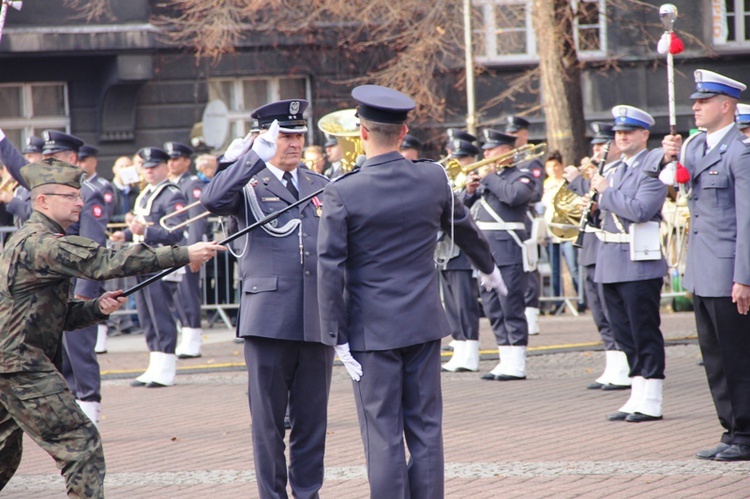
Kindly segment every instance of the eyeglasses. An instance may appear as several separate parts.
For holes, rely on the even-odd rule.
[[[369,134],[370,130],[368,128],[361,124],[361,122],[357,122],[356,125],[358,127],[364,128]]]
[[[74,202],[78,201],[79,200],[83,201],[83,197],[80,193],[75,194],[71,193],[41,193],[44,195],[65,197]]]

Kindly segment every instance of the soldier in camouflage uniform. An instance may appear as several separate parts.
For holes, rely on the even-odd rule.
[[[179,265],[199,266],[222,248],[214,243],[199,243],[188,248],[172,246],[154,249],[142,244],[117,252],[111,251],[88,239],[77,236],[64,236],[65,228],[77,221],[83,204],[80,193],[83,171],[76,166],[51,158],[24,167],[20,172],[31,188],[33,212],[29,220],[11,239],[0,256],[0,464],[0,491],[8,483],[21,461],[24,432],[53,457],[65,478],[68,495],[75,497],[103,497],[104,459],[100,436],[93,424],[80,409],[53,361],[59,350],[62,331],[77,329],[104,319],[125,301],[120,291],[109,292],[94,300],[69,300],[70,280],[76,277],[97,280],[150,272]]]

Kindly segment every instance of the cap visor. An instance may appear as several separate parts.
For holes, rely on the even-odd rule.
[[[720,93],[708,92],[693,92],[695,93],[691,94],[690,99],[706,99],[711,98],[718,95],[722,95]]]
[[[278,132],[289,134],[300,134],[307,133],[308,129],[307,127],[297,128],[292,128],[280,127]],[[262,130],[265,131],[267,130]]]
[[[646,128],[631,125],[623,124],[617,124],[619,125],[615,125],[612,129],[614,131],[632,131],[641,129],[645,129]]]
[[[522,128],[518,126],[512,125],[513,126],[508,126],[505,128],[505,132],[508,133],[515,133],[521,130]]]
[[[161,164],[161,162],[145,161],[144,161],[142,165],[141,164],[142,168],[152,168],[157,166]]]

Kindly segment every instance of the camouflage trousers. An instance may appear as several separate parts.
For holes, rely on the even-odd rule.
[[[105,473],[105,464],[100,435],[94,425],[79,408],[60,373],[55,372],[34,372],[0,373],[0,464],[0,491],[9,482],[20,464],[22,453],[23,432],[25,433],[52,456],[65,479],[68,496],[79,498],[103,498],[103,484]]]

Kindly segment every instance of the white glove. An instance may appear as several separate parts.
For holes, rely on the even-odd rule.
[[[274,120],[269,129],[265,132],[258,136],[252,146],[252,149],[262,161],[267,162],[271,160],[275,156],[277,148],[276,141],[279,134],[279,125],[277,120]]]
[[[336,345],[334,349],[337,355],[345,367],[351,378],[355,381],[359,381],[363,373],[361,365],[354,359],[350,352],[349,343],[345,343],[340,345]]]
[[[1,128],[0,130],[0,141],[2,141],[6,136],[3,130]]]
[[[667,186],[671,186],[675,185],[676,169],[676,162],[671,162],[663,169],[659,175],[659,180]]]
[[[481,286],[484,286],[485,290],[489,291],[493,289],[501,296],[507,295],[508,291],[498,267],[495,265],[493,272],[489,275],[479,272]]]
[[[249,150],[254,141],[254,136],[252,132],[250,132],[243,138],[237,138],[232,141],[224,154],[224,159],[229,162],[235,162],[244,154]]]

